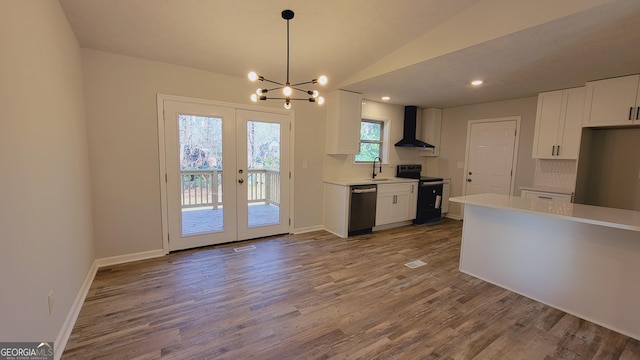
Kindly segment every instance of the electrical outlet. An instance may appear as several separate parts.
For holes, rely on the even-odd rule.
[[[49,315],[52,315],[54,307],[54,294],[53,290],[51,290],[48,295],[48,299]]]

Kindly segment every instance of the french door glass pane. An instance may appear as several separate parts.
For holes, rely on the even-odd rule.
[[[280,223],[280,161],[281,157],[280,146],[280,124],[256,121],[247,121],[247,186],[248,216],[247,223],[249,227],[253,227],[276,224]]]
[[[208,117],[181,114],[178,119],[179,133],[180,185],[182,236],[224,231],[222,188],[222,174],[223,170],[222,157],[222,118]]]

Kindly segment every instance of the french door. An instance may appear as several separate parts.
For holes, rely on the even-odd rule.
[[[163,103],[164,123],[164,140],[168,246],[170,251],[229,242],[289,232],[289,152],[290,116],[286,114],[244,110],[222,105],[165,99]]]

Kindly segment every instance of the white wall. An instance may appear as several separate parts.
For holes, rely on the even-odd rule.
[[[444,109],[443,114],[441,138],[441,149],[440,156],[436,158],[427,158],[426,163],[427,175],[436,175],[442,177],[451,177],[451,197],[462,195],[464,176],[462,167],[458,167],[458,163],[464,164],[465,156],[468,121],[472,120],[504,117],[511,116],[521,116],[521,127],[519,137],[519,144],[515,184],[515,195],[520,196],[519,186],[532,186],[534,175],[535,161],[531,158],[537,105],[537,96],[519,99],[502,101]],[[456,203],[450,203],[450,216],[461,216],[461,205]]]
[[[257,86],[244,77],[234,77],[163,63],[123,56],[95,50],[83,49],[91,166],[96,252],[97,258],[161,249],[162,245],[156,94],[160,93],[240,104],[251,104],[249,96]],[[306,102],[294,102],[293,107],[295,112],[294,153],[294,229],[322,226],[322,158],[324,143],[325,108]],[[282,103],[275,101],[258,104],[269,106],[281,107]],[[308,167],[303,170],[301,161],[307,161]]]
[[[88,155],[80,49],[58,1],[0,1],[0,8],[0,129],[0,235],[0,269],[2,288],[0,292],[0,341],[54,341],[94,260]],[[55,302],[53,314],[49,316],[47,296],[50,290],[54,291]]]

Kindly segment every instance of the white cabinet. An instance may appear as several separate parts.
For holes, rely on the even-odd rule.
[[[636,125],[640,124],[640,75],[632,75],[623,77],[587,82],[586,87],[586,95],[583,126],[587,127],[592,126],[621,126]]]
[[[567,194],[555,193],[539,191],[529,190],[521,190],[521,197],[526,198],[543,200],[547,200],[565,203],[572,203],[572,194]]]
[[[538,95],[538,100],[532,157],[542,159],[577,159],[579,153],[585,95],[585,87],[544,92]]]
[[[361,151],[359,147],[360,141],[360,134],[362,107],[362,94],[355,93],[341,90],[337,90],[327,95],[327,112],[326,135],[326,154],[357,154]]]
[[[412,183],[378,184],[378,188],[376,208],[376,226],[405,221],[415,219],[417,207],[417,182]]]
[[[451,179],[450,178],[447,178],[443,179],[443,191],[441,208],[441,212],[443,215],[447,213],[448,213],[449,208],[450,186]]]
[[[349,207],[350,203],[350,187],[345,185],[341,185],[329,183],[324,183],[324,207],[323,211],[324,217],[324,228],[330,232],[344,238],[348,236]]]
[[[421,124],[421,136],[419,139],[436,147],[434,148],[421,149],[419,153],[420,156],[439,156],[440,149],[441,133],[442,109],[434,108],[428,108],[423,110],[423,114]]]

